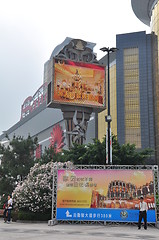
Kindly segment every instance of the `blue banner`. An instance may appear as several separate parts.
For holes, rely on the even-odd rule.
[[[71,220],[80,221],[108,221],[124,222],[138,222],[139,212],[139,210],[119,209],[89,209],[83,208],[85,209],[79,208],[57,208],[57,212],[56,217],[57,220],[62,220],[73,221]],[[147,222],[150,223],[155,223],[156,221],[155,210],[148,210],[147,215]]]

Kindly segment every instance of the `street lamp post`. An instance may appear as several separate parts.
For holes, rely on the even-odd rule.
[[[110,52],[115,52],[119,49],[115,48],[108,48],[104,47],[99,49],[102,50],[100,51],[107,52],[107,61],[108,61],[107,63],[108,67],[107,71],[108,75],[108,79],[107,88],[108,86],[107,93],[108,95],[107,102],[108,100],[107,105],[108,103],[107,116],[106,115],[105,120],[108,124],[108,164],[112,164],[112,162],[110,154],[110,139],[111,141],[110,137],[111,138],[110,134],[111,132],[111,128],[110,124],[112,120],[110,113],[110,80],[109,65],[109,56]]]

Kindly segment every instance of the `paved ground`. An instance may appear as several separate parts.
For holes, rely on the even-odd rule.
[[[0,240],[53,240],[57,239],[62,240],[101,240],[105,239],[112,240],[110,239],[117,240],[137,240],[141,239],[144,240],[155,240],[159,239],[159,229],[154,227],[149,226],[147,230],[142,229],[138,230],[136,226],[128,225],[106,225],[106,226],[98,224],[93,224],[89,225],[85,224],[59,224],[54,226],[50,226],[46,223],[27,223],[13,222],[9,224],[3,223],[2,219],[0,219]]]

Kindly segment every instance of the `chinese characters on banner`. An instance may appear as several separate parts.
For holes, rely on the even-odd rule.
[[[142,195],[148,206],[148,221],[153,223],[156,221],[155,216],[154,190],[153,175],[153,170],[92,170],[86,169],[88,170],[58,170],[57,200],[57,219],[70,220],[115,221],[138,222],[138,217],[140,196]]]

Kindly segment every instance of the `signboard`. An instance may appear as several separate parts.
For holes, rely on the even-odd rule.
[[[53,87],[52,100],[54,104],[66,104],[84,106],[105,109],[105,67],[95,64],[80,62],[75,62],[68,60],[63,60],[55,58],[54,61],[54,68]]]
[[[33,96],[31,96],[27,97],[22,105],[21,110],[21,119],[25,118],[28,115],[41,105],[42,103],[46,102],[47,92],[47,83],[44,83],[36,92]]]
[[[148,206],[147,221],[151,223],[156,223],[155,210],[154,195],[153,170],[110,170],[88,170],[58,170],[57,195],[57,211],[56,216],[57,220],[68,220],[91,221],[107,221],[130,222],[138,222],[140,196],[143,196]]]

